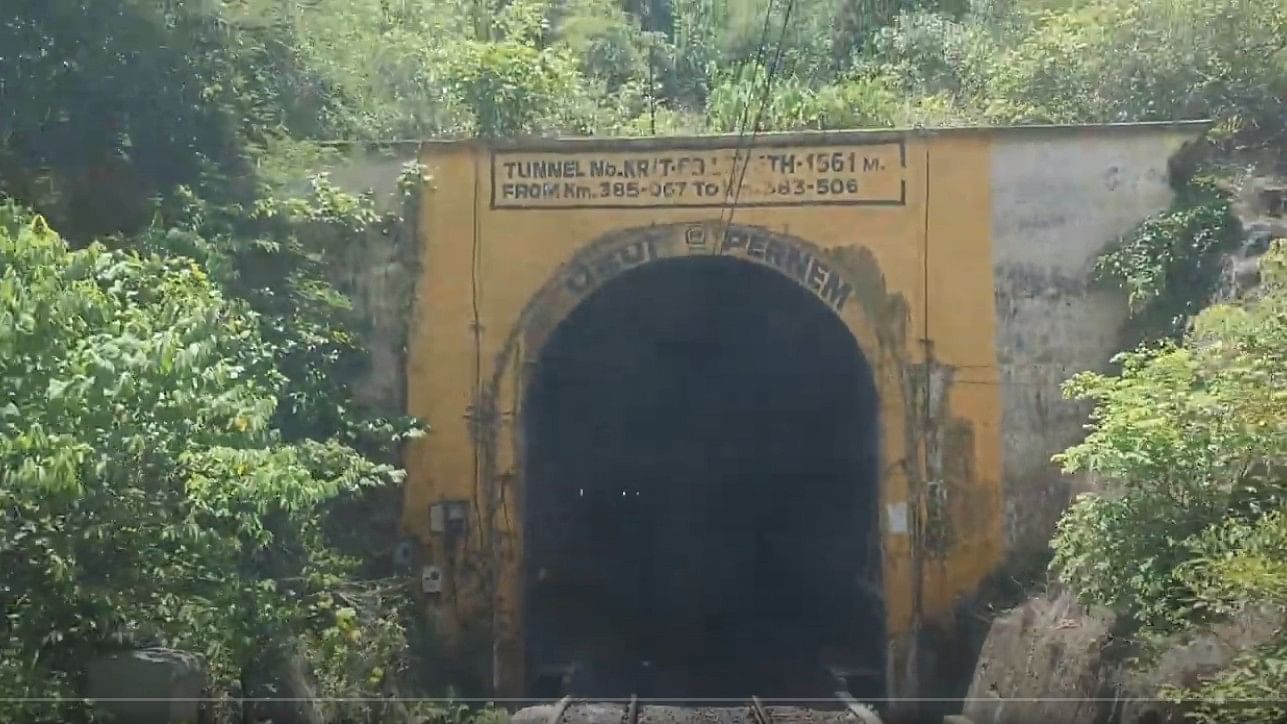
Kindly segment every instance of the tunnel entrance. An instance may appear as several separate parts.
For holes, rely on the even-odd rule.
[[[807,290],[772,269],[723,256],[654,261],[609,280],[579,304],[549,337],[531,378],[524,407],[525,455],[525,639],[531,695],[550,696],[551,674],[575,665],[570,692],[580,697],[737,698],[828,698],[836,689],[826,666],[870,671],[868,695],[883,695],[884,619],[879,597],[877,403],[872,372],[843,321]]]

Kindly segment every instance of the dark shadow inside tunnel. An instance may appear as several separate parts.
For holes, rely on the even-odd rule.
[[[771,269],[722,256],[657,261],[616,277],[585,298],[551,335],[529,380],[524,407],[525,644],[531,696],[554,696],[551,676],[576,667],[565,692],[579,697],[738,698],[825,698],[837,691],[827,666],[870,671],[868,695],[880,695],[885,643],[879,588],[877,405],[872,374],[852,335],[836,313],[806,289]]]

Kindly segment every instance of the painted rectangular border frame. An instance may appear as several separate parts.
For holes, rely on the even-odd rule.
[[[906,207],[907,185],[905,176],[900,182],[900,194],[898,199],[873,199],[788,202],[719,202],[692,204],[576,204],[553,206],[512,205],[497,205],[495,176],[497,153],[554,152],[586,153],[596,151],[633,152],[619,149],[630,145],[601,139],[586,139],[583,143],[572,144],[557,142],[550,143],[518,144],[501,149],[491,148],[488,161],[489,209],[495,211],[551,211],[600,209],[605,210],[705,209],[714,208],[801,208],[827,206],[876,207]],[[868,139],[837,143],[822,139],[803,143],[796,137],[767,139],[746,144],[746,151],[756,148],[813,148],[836,145],[871,146],[896,144],[899,150],[900,168],[907,169],[906,138],[900,136],[896,139]],[[652,150],[701,151],[732,149],[737,153],[743,149],[738,145],[720,145],[707,142],[696,143],[691,138],[672,143],[658,143],[647,147]]]

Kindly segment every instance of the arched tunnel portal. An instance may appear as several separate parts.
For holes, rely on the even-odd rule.
[[[540,672],[575,663],[577,697],[651,696],[672,699],[760,696],[779,698],[829,697],[834,690],[826,666],[870,670],[873,695],[881,695],[885,632],[880,600],[878,404],[872,371],[847,324],[820,298],[776,269],[728,256],[696,256],[655,260],[608,279],[573,308],[544,342],[524,399],[524,640],[531,695],[545,695]]]

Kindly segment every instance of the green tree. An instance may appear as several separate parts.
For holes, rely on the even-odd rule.
[[[255,192],[251,171],[255,152],[287,131],[303,136],[328,134],[335,98],[316,75],[298,65],[292,37],[283,24],[243,22],[216,14],[214,4],[192,0],[167,2],[151,0],[15,0],[0,11],[0,193],[28,201],[79,243],[107,233],[136,231],[150,223],[152,197],[168,195],[177,184],[200,186],[203,195],[220,202],[249,200]]]
[[[272,423],[285,378],[275,369],[276,355],[246,304],[223,297],[199,266],[181,258],[110,251],[96,244],[74,252],[37,217],[27,221],[10,205],[0,212],[0,409],[0,566],[7,572],[0,593],[0,665],[9,675],[1,686],[6,697],[65,690],[93,652],[119,645],[159,643],[201,652],[210,663],[219,690],[227,691],[254,662],[292,641],[320,641],[354,615],[340,612],[336,592],[350,582],[356,564],[329,546],[322,532],[323,507],[342,497],[397,481],[400,473],[335,442],[285,442]],[[7,722],[31,719],[30,704],[5,700]],[[369,668],[362,674],[377,688],[382,682]]]
[[[981,95],[971,98],[991,119],[1002,122],[1112,122],[1198,118],[1226,119],[1247,133],[1270,137],[1280,134],[1287,111],[1287,8],[1275,0],[1102,0],[1069,10],[1040,15],[1031,31],[1015,47],[997,55],[987,69]]]

